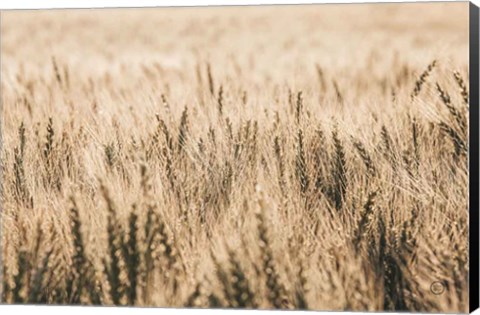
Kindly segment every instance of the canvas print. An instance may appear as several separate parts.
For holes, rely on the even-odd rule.
[[[424,3],[158,8],[21,10],[1,11],[1,169],[1,302],[8,304],[48,304],[210,308],[290,309],[358,311],[468,312],[469,296],[469,175],[468,168],[469,90],[469,2]]]

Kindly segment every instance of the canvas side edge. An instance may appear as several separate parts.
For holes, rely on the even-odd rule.
[[[470,2],[469,9],[469,69],[469,88],[470,92],[469,109],[469,179],[470,186],[469,197],[469,233],[470,237],[469,248],[470,255],[469,282],[469,308],[470,313],[479,308],[479,209],[479,136],[479,9],[474,3]]]

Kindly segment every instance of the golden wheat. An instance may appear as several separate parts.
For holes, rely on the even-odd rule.
[[[2,244],[3,281],[1,299],[6,303],[83,304],[338,310],[467,312],[468,307],[468,170],[467,166],[468,134],[468,3],[344,5],[340,6],[317,6],[75,11],[2,12],[1,83],[3,111],[2,184]],[[439,296],[431,293],[431,284],[441,282],[446,290]]]

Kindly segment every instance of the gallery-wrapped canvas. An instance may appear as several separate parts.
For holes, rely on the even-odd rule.
[[[1,10],[1,303],[169,307],[176,308],[225,308],[466,313],[478,307],[478,7],[467,2],[420,3],[318,4],[311,5],[22,10]]]

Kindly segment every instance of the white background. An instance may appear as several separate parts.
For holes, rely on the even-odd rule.
[[[376,2],[405,2],[400,0],[379,0],[375,1],[371,0],[364,1],[356,0],[309,0],[259,0],[49,0],[9,0],[0,1],[0,9],[54,8],[79,8],[102,7],[129,7],[152,6],[187,6],[210,5],[238,5],[261,4],[289,4],[312,3],[353,3]],[[480,7],[480,0],[473,0],[472,2]],[[416,0],[416,2],[433,2],[430,0]]]
[[[29,9],[52,8],[75,8],[108,7],[177,6],[220,5],[281,4],[322,3],[361,3],[367,1],[355,0],[357,1],[347,0],[343,1],[327,0],[322,1],[274,0],[181,0],[52,0],[48,1],[44,0],[13,0],[0,2],[0,9]],[[322,313],[332,315],[357,314],[364,315],[369,313],[321,312],[287,311],[271,311],[217,310],[168,309],[140,308],[85,307],[35,306],[0,306],[0,314],[31,314],[40,315],[44,314],[59,315],[72,315],[87,314],[98,315],[102,314],[127,315],[171,314],[178,315],[205,315],[209,314],[218,315],[269,315],[290,314],[294,315],[299,314],[318,314]],[[374,2],[403,2],[392,0],[382,0]],[[480,7],[480,0],[474,0],[473,3]],[[417,0],[417,2],[428,2],[428,0]],[[477,311],[473,314],[480,315],[480,311]],[[473,281],[478,281],[478,279],[470,279]]]

